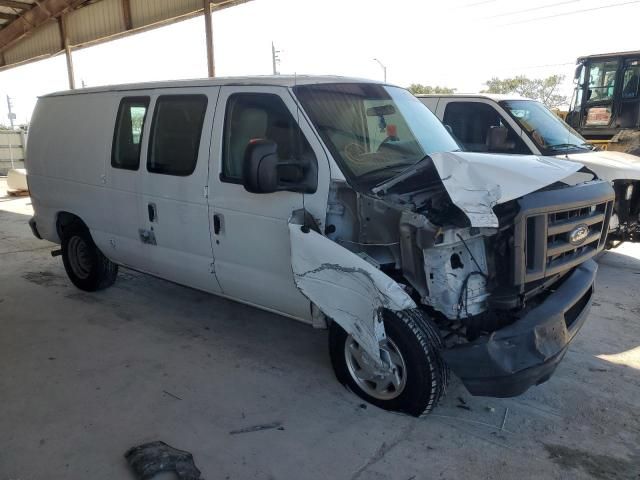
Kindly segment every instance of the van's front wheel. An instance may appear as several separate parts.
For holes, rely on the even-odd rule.
[[[115,282],[118,270],[118,266],[105,257],[95,244],[87,228],[82,225],[74,226],[65,231],[62,240],[62,251],[63,263],[67,274],[72,283],[79,289],[87,291],[95,291],[109,287]]]
[[[332,322],[329,334],[329,342],[331,361],[338,380],[366,401],[384,409],[402,412],[417,416],[429,413],[437,404],[446,388],[449,372],[440,355],[442,344],[437,328],[424,313],[417,309],[397,312],[384,311],[384,320],[387,340],[381,347],[381,354],[389,367],[386,372],[377,372],[370,358],[354,338],[346,333],[336,322]]]

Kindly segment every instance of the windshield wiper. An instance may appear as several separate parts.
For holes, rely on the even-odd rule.
[[[358,180],[362,179],[363,177],[367,177],[373,174],[381,173],[388,170],[394,170],[392,169],[402,168],[402,171],[406,171],[404,167],[415,165],[413,162],[405,162],[403,163],[398,163],[375,169],[369,171],[362,174],[358,176]],[[401,173],[403,172],[398,172]]]
[[[566,143],[560,143],[562,144],[558,144],[547,146],[546,148],[555,150],[562,149],[576,148],[578,149],[591,150],[591,149],[586,142],[581,145]]]

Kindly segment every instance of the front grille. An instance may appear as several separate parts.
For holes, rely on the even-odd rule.
[[[613,206],[613,189],[605,182],[592,182],[582,185],[556,190],[537,192],[525,197],[520,201],[522,209],[517,218],[515,238],[516,252],[515,278],[517,283],[523,284],[559,274],[591,258],[603,248],[606,240],[609,221]]]

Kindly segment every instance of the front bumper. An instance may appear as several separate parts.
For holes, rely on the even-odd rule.
[[[472,395],[500,397],[518,396],[532,386],[548,380],[568,349],[569,344],[584,323],[590,309],[598,265],[591,259],[575,268],[565,281],[539,305],[533,308],[511,325],[466,344],[453,347],[443,352],[444,359]]]

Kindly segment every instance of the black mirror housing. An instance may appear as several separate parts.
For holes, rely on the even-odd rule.
[[[278,190],[279,182],[277,144],[273,141],[262,139],[254,139],[249,142],[245,151],[243,166],[243,185],[246,190],[252,193],[271,193]]]
[[[317,188],[317,165],[315,158],[311,159],[303,157],[298,160],[280,160],[278,153],[278,144],[268,139],[253,139],[248,144],[245,150],[243,162],[242,182],[245,189],[252,193],[264,194],[279,191],[287,191],[303,193],[314,193]]]

